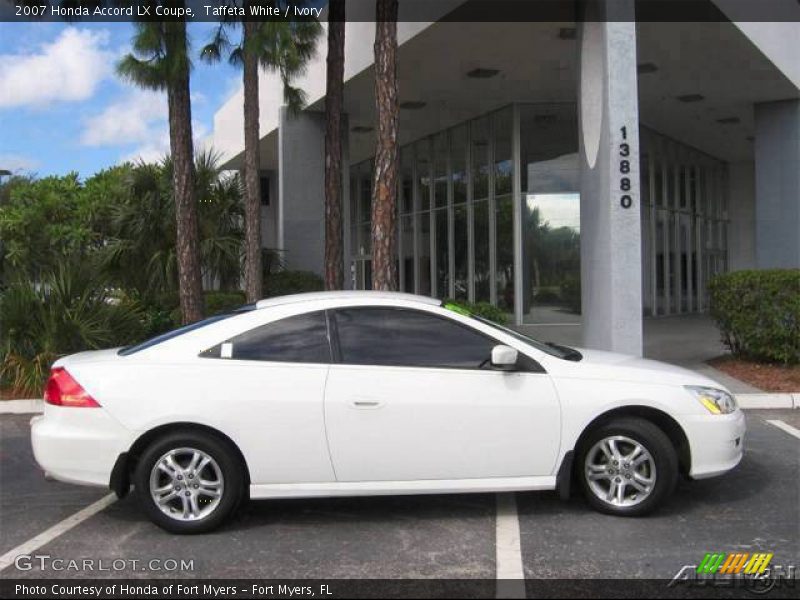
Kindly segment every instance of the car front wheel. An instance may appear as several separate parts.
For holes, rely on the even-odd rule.
[[[174,533],[200,533],[213,530],[235,511],[242,497],[243,485],[243,470],[240,462],[227,444],[213,436],[191,432],[169,434],[150,445],[139,459],[134,476],[137,493],[142,507],[151,520],[164,529]]]
[[[582,445],[578,465],[582,486],[589,503],[599,511],[620,516],[640,516],[651,512],[672,493],[678,478],[678,459],[674,446],[662,430],[649,421],[633,418],[621,418],[606,423],[592,431]]]

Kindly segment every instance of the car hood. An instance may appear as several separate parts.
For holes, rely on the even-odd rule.
[[[693,370],[662,362],[618,353],[582,348],[576,348],[584,356],[579,362],[558,360],[558,365],[553,365],[550,371],[552,375],[586,379],[594,379],[652,383],[666,385],[689,385],[708,386],[725,390],[724,386],[710,378]]]

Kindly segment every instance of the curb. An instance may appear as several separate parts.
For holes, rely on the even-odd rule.
[[[42,413],[44,408],[44,401],[41,399],[16,399],[14,400],[4,400],[0,401],[0,414],[17,414]]]
[[[735,394],[736,399],[740,407],[744,409],[795,409],[800,408],[800,393],[749,393],[745,394]]]
[[[744,394],[735,394],[739,407],[745,409],[800,409],[800,393],[748,393]],[[0,400],[0,414],[20,414],[39,413],[43,412],[44,403],[42,399]]]

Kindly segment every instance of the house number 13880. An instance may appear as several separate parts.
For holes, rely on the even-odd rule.
[[[630,147],[627,141],[627,127],[623,126],[621,129],[621,134],[622,140],[619,146],[619,168],[621,177],[620,180],[620,188],[623,193],[620,199],[620,203],[623,208],[627,209],[632,206],[632,197],[629,192],[631,191],[630,169]]]

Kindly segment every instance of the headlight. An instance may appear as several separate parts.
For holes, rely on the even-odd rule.
[[[736,401],[732,395],[722,390],[714,388],[698,386],[684,386],[711,414],[728,414],[734,412],[737,407]]]

